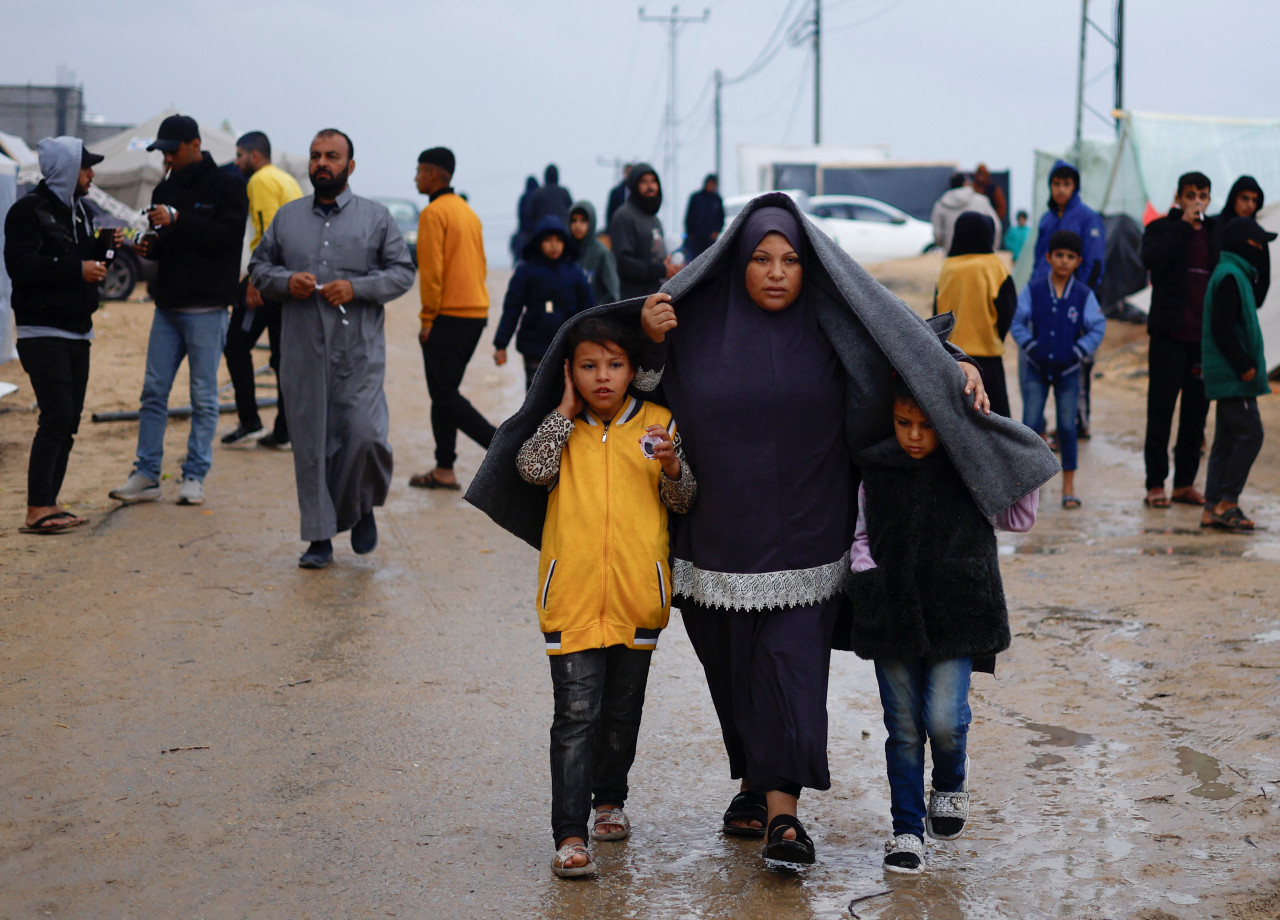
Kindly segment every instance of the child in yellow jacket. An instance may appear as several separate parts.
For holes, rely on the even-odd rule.
[[[560,878],[594,874],[596,867],[586,846],[588,813],[594,811],[589,837],[600,842],[626,839],[631,830],[623,808],[628,791],[627,775],[634,758],[651,655],[669,616],[671,595],[667,514],[687,512],[697,492],[669,410],[627,393],[635,374],[636,335],[615,318],[598,318],[579,323],[569,338],[572,359],[565,362],[563,398],[518,453],[517,467],[524,480],[550,489],[541,547],[537,607],[551,665],[555,707],[551,738],[553,836],[557,850],[551,869]]]

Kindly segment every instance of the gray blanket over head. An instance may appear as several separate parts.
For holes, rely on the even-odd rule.
[[[790,209],[800,222],[812,255],[805,269],[805,295],[810,300],[846,374],[845,434],[852,456],[892,435],[892,368],[901,374],[933,426],[981,512],[989,519],[1053,477],[1061,467],[1042,439],[1022,424],[1000,416],[977,413],[963,390],[964,376],[957,365],[957,351],[939,338],[949,334],[952,318],[948,313],[926,323],[805,218],[789,195],[771,192],[752,201],[712,246],[662,287],[677,310],[695,308],[700,289],[720,281],[731,260],[744,222],[757,207],[774,206]],[[605,314],[628,317],[637,322],[644,298],[636,298],[584,311],[567,321],[556,336],[520,409],[501,425],[465,498],[497,523],[536,548],[540,544],[547,500],[547,489],[526,483],[516,472],[516,454],[546,414],[556,408],[563,392],[563,362],[568,357],[566,341],[572,327],[586,318]],[[662,402],[658,394],[638,394]]]

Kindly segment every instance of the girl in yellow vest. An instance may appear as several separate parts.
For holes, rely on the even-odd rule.
[[[612,317],[580,322],[569,339],[562,400],[520,450],[516,465],[524,480],[550,490],[541,544],[537,607],[550,661],[554,694],[554,717],[551,731],[553,871],[559,877],[587,876],[597,871],[585,841],[619,841],[629,836],[630,826],[623,809],[628,790],[627,777],[635,752],[651,655],[669,616],[671,597],[667,513],[686,513],[695,498],[696,484],[683,453],[670,410],[630,395],[639,336]]]
[[[955,326],[949,340],[972,358],[981,372],[991,403],[991,411],[1009,418],[1010,410],[1003,364],[1004,340],[1016,309],[1017,293],[1009,272],[1001,258],[994,254],[995,223],[989,216],[975,212],[964,212],[956,219],[951,247],[943,264],[936,287],[934,314],[951,312],[955,314]]]

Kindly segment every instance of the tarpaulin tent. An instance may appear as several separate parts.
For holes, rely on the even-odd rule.
[[[1209,208],[1211,215],[1220,210],[1230,185],[1241,175],[1252,175],[1275,202],[1280,196],[1280,120],[1203,117],[1125,111],[1121,113],[1121,132],[1114,141],[1084,141],[1079,150],[1055,152],[1037,151],[1032,201],[1036,202],[1035,222],[1048,206],[1048,174],[1059,157],[1071,161],[1081,173],[1081,200],[1104,215],[1127,214],[1142,226],[1167,212],[1175,196],[1177,177],[1189,171],[1201,171],[1211,178],[1216,199]],[[1260,314],[1270,372],[1280,367],[1280,295],[1272,290]],[[1030,276],[1033,247],[1026,247],[1014,270],[1015,281],[1020,288]],[[1258,216],[1263,225],[1280,223],[1280,209],[1269,208]],[[1133,301],[1141,306],[1145,298],[1135,297]],[[1273,245],[1272,262],[1278,258]]]
[[[164,176],[163,154],[159,151],[147,151],[146,147],[153,141],[164,118],[177,113],[169,109],[131,128],[88,146],[91,151],[106,158],[95,167],[95,184],[113,197],[134,208],[141,208],[149,204],[152,190]],[[202,149],[210,154],[217,164],[222,165],[233,162],[235,154],[235,136],[221,129],[199,122]],[[305,159],[282,152],[275,152],[273,159],[276,165],[294,175],[305,190],[309,185]]]
[[[3,264],[0,259],[0,365],[17,357],[16,353],[12,312],[10,301],[11,283]],[[3,219],[17,198],[17,180],[18,164],[0,152],[0,253],[4,247]]]

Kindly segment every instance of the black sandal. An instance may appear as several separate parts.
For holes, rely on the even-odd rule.
[[[765,824],[768,819],[765,793],[749,790],[744,790],[735,795],[723,817],[723,832],[730,835],[755,838],[762,838],[765,834]],[[734,821],[759,821],[759,827],[737,825],[730,823]]]
[[[815,846],[796,816],[781,814],[775,816],[769,823],[767,835],[768,839],[763,852],[765,859],[796,864],[809,865],[815,863]],[[785,832],[789,828],[794,829],[797,837],[793,840],[784,837]]]

